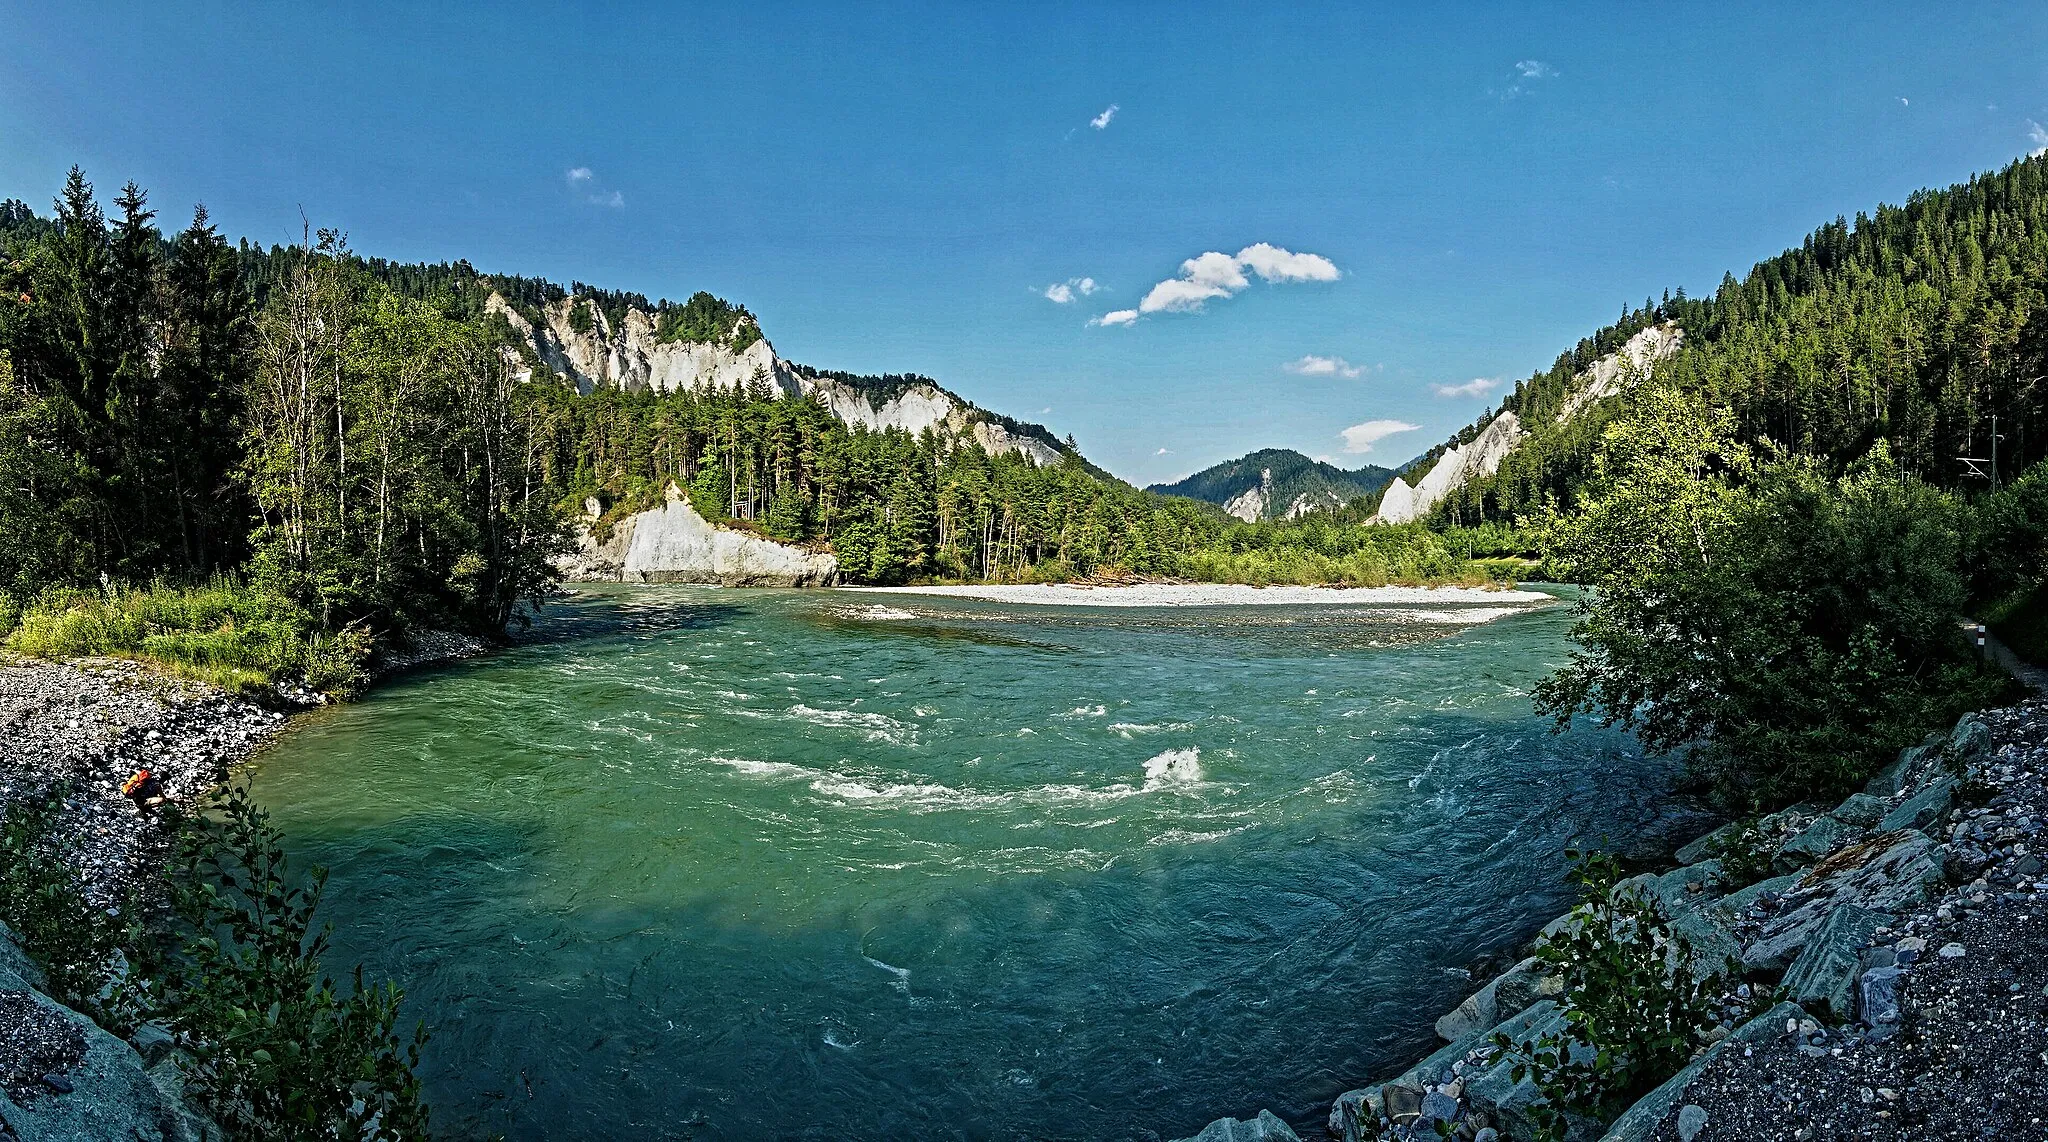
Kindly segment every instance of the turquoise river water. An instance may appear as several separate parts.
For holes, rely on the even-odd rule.
[[[1559,852],[1572,840],[1643,836],[1659,827],[1668,772],[1617,733],[1581,728],[1557,737],[1530,710],[1529,689],[1564,656],[1570,608],[1553,604],[1475,625],[1471,607],[1253,606],[1137,609],[1023,606],[924,596],[638,587],[584,591],[559,604],[510,652],[408,677],[307,721],[258,762],[253,785],[302,860],[328,866],[337,960],[398,981],[434,1035],[422,1068],[438,1126],[460,1137],[1152,1139],[1187,1135],[1211,1118],[1269,1107],[1302,1127],[1320,1120],[1331,1098],[1431,1044],[1430,1022],[1471,988],[1464,967],[1514,947],[1566,903]]]

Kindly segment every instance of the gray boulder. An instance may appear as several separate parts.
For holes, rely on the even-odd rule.
[[[1864,793],[1856,793],[1845,799],[1830,815],[1844,823],[1865,829],[1875,826],[1890,811],[1887,800]]]
[[[1872,777],[1866,785],[1864,792],[1877,797],[1887,799],[1923,784],[1922,778],[1940,764],[1942,746],[1945,740],[1942,734],[1929,735],[1920,745],[1904,748],[1895,760]]]
[[[1795,1004],[1783,1002],[1745,1023],[1726,1038],[1710,1046],[1670,1079],[1640,1100],[1617,1118],[1600,1142],[1644,1142],[1673,1110],[1689,1086],[1712,1060],[1732,1046],[1756,1043],[1785,1033],[1788,1020],[1795,1023],[1808,1015]]]
[[[1822,816],[1780,848],[1779,859],[1793,866],[1801,866],[1813,863],[1826,855],[1857,834],[1858,829],[1832,816]]]
[[[1195,1135],[1176,1142],[1300,1142],[1299,1136],[1284,1122],[1268,1110],[1261,1110],[1255,1119],[1247,1121],[1226,1117],[1211,1122]]]
[[[1977,713],[1970,713],[1960,718],[1946,742],[1946,751],[1953,764],[1966,764],[1978,760],[1989,752],[1990,736],[1989,727]]]
[[[1781,895],[1795,887],[1801,878],[1798,873],[1765,880],[1745,887],[1712,903],[1709,907],[1718,917],[1731,920],[1740,917],[1744,911],[1767,895],[1776,896]]]
[[[1858,1013],[1863,1022],[1874,1031],[1883,1035],[1895,1031],[1900,1018],[1899,985],[1903,972],[1898,967],[1887,965],[1872,968],[1862,974],[1858,988]]]
[[[1786,972],[1782,985],[1788,998],[1813,1014],[1825,1013],[1840,1021],[1850,1018],[1862,951],[1874,940],[1876,930],[1891,918],[1854,904],[1843,904],[1833,909]]]
[[[1890,832],[1905,829],[1925,829],[1939,821],[1950,809],[1954,790],[1957,784],[1953,778],[1945,778],[1935,782],[1896,807],[1880,821],[1877,827],[1880,832]]]
[[[1348,1091],[1339,1096],[1332,1107],[1327,1126],[1330,1135],[1340,1142],[1366,1142],[1377,1137],[1377,1126],[1367,1126],[1376,1122],[1383,1109],[1384,1103],[1378,1086]]]
[[[1672,858],[1680,865],[1690,865],[1701,861],[1710,856],[1720,843],[1734,837],[1739,830],[1739,822],[1729,822],[1678,849]]]
[[[1734,933],[1713,913],[1706,909],[1691,909],[1674,916],[1670,922],[1671,932],[1685,940],[1690,952],[1688,966],[1696,978],[1725,974],[1730,960],[1740,958],[1741,945]]]
[[[1562,980],[1545,972],[1541,960],[1529,956],[1467,998],[1455,1009],[1437,1020],[1435,1026],[1438,1035],[1448,1042],[1457,1042],[1494,1026],[1502,1020],[1521,1012],[1544,996],[1556,994],[1562,987]]]

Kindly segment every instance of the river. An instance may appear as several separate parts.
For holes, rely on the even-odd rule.
[[[301,860],[332,869],[324,914],[336,927],[334,962],[398,981],[433,1034],[422,1069],[438,1128],[463,1136],[529,1138],[1178,1138],[1214,1117],[1271,1108],[1300,1127],[1319,1122],[1334,1094],[1406,1062],[1433,1041],[1428,1025],[1473,986],[1463,968],[1512,948],[1568,903],[1559,853],[1574,840],[1642,837],[1667,822],[1668,763],[1646,760],[1624,734],[1584,727],[1556,736],[1530,709],[1531,686],[1566,655],[1570,608],[1458,606],[1039,607],[956,598],[647,587],[585,590],[558,604],[509,652],[396,680],[362,702],[309,717],[253,769],[254,788]]]

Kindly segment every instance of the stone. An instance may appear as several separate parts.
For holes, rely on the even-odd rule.
[[[1950,809],[1956,783],[1953,778],[1943,778],[1903,802],[1878,823],[1877,828],[1882,834],[1905,829],[1923,829],[1938,822]]]
[[[1866,785],[1865,792],[1874,796],[1887,799],[1916,786],[1916,778],[1931,758],[1938,759],[1943,736],[1936,734],[1928,737],[1920,745],[1903,749],[1895,760],[1874,775]]]
[[[1378,1137],[1377,1120],[1384,1107],[1379,1088],[1362,1088],[1345,1092],[1334,1102],[1327,1125],[1328,1131],[1339,1142],[1367,1142]]]
[[[168,1029],[157,1023],[145,1023],[129,1036],[128,1041],[136,1049],[146,1068],[153,1067],[170,1055],[175,1045],[175,1039]]]
[[[1851,1017],[1861,950],[1871,943],[1877,931],[1889,918],[1853,904],[1842,904],[1832,910],[1785,973],[1782,984],[1786,997],[1810,1012],[1824,1012],[1839,1020]]]
[[[1964,765],[1981,758],[1989,751],[1990,729],[1978,714],[1965,714],[1956,724],[1946,743],[1946,752],[1955,764]]]
[[[1741,959],[1741,945],[1734,933],[1713,914],[1704,909],[1690,909],[1671,918],[1670,926],[1674,934],[1684,939],[1690,951],[1689,966],[1696,977],[1723,975],[1729,971],[1729,961]]]
[[[36,1003],[76,1024],[85,1038],[85,1057],[60,1075],[47,1076],[42,1085],[55,1093],[24,1106],[0,1096],[0,1121],[18,1142],[75,1142],[85,1139],[116,1139],[143,1142],[194,1142],[222,1136],[217,1128],[192,1114],[179,1099],[166,1092],[145,1069],[136,1050],[78,1013],[37,991],[32,993]],[[7,987],[21,980],[11,971],[5,973]]]
[[[1471,1142],[1498,1142],[1499,1138],[1498,1131],[1491,1127],[1486,1127],[1477,1132]]]
[[[1858,1017],[1872,1029],[1897,1025],[1900,1016],[1899,997],[1899,983],[1904,973],[1895,966],[1874,967],[1863,974],[1858,984]]]
[[[1673,858],[1679,865],[1690,865],[1708,858],[1720,844],[1733,838],[1741,830],[1738,822],[1730,822],[1690,842],[1676,851]]]
[[[1831,816],[1822,816],[1795,837],[1785,843],[1780,850],[1780,859],[1796,866],[1810,864],[1827,855],[1857,833],[1857,829]]]
[[[1547,994],[1553,994],[1562,989],[1562,980],[1543,971],[1542,962],[1533,956],[1523,960],[1467,998],[1455,1009],[1437,1020],[1434,1029],[1444,1041],[1454,1043],[1492,1027],[1503,1019],[1519,1013]]]
[[[1300,1142],[1299,1136],[1283,1121],[1268,1110],[1261,1110],[1255,1119],[1246,1121],[1226,1117],[1211,1122],[1194,1136],[1176,1142]]]
[[[1674,1076],[1638,1101],[1615,1120],[1600,1142],[1646,1142],[1703,1069],[1722,1053],[1738,1046],[1759,1042],[1782,1033],[1788,1019],[1795,1025],[1807,1016],[1795,1003],[1781,1002],[1738,1028],[1727,1038],[1706,1048]]]
[[[1459,1113],[1459,1104],[1457,1099],[1440,1090],[1434,1090],[1426,1094],[1420,1106],[1418,1114],[1418,1123],[1426,1125],[1455,1122]]]
[[[41,969],[22,950],[14,934],[4,922],[0,922],[0,971],[10,972],[21,979],[25,986],[40,991],[47,988],[47,982]]]
[[[1953,959],[1960,958],[1966,955],[1966,948],[1961,943],[1951,942],[1940,948],[1937,954],[1942,959]]]
[[[1798,873],[1765,880],[1738,890],[1716,901],[1710,906],[1714,912],[1727,919],[1733,919],[1764,897],[1781,895],[1796,886],[1801,878]]]
[[[784,587],[832,586],[839,579],[834,555],[808,552],[751,533],[715,526],[697,512],[677,486],[670,484],[663,506],[626,517],[614,525],[608,538],[600,542],[587,526],[578,529],[579,552],[557,562],[568,581],[609,581],[716,584],[731,587],[779,586]]]
[[[1844,800],[1830,815],[1843,823],[1864,829],[1876,826],[1890,810],[1887,800],[1865,793],[1856,793]]]
[[[1528,1109],[1541,1098],[1533,1079],[1514,1080],[1512,1061],[1504,1054],[1475,1076],[1468,1076],[1464,1092],[1469,1114],[1476,1123],[1492,1126],[1515,1138],[1530,1136],[1534,1125],[1528,1116]],[[1489,1042],[1495,1034],[1503,1034],[1516,1044],[1528,1044],[1564,1028],[1563,1012],[1555,1001],[1544,1000],[1498,1026],[1484,1037]]]
[[[1705,1109],[1695,1104],[1688,1104],[1680,1108],[1676,1125],[1677,1132],[1681,1142],[1691,1142],[1706,1127],[1709,1117]]]

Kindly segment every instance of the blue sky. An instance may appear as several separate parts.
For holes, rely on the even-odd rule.
[[[1291,447],[1347,465],[1401,461],[1445,437],[1628,304],[1678,285],[1697,292],[1785,247],[1820,222],[1999,165],[2048,142],[2048,7],[1841,5],[1443,5],[957,4],[924,6],[414,5],[60,5],[0,0],[0,193],[46,209],[69,164],[80,163],[107,196],[134,178],[174,226],[201,200],[228,234],[287,242],[306,218],[345,229],[358,250],[407,261],[466,258],[480,267],[682,297],[704,288],[750,306],[783,356],[830,369],[925,372],[988,407],[1074,433],[1089,456],[1138,483],[1172,478],[1261,446]]]

